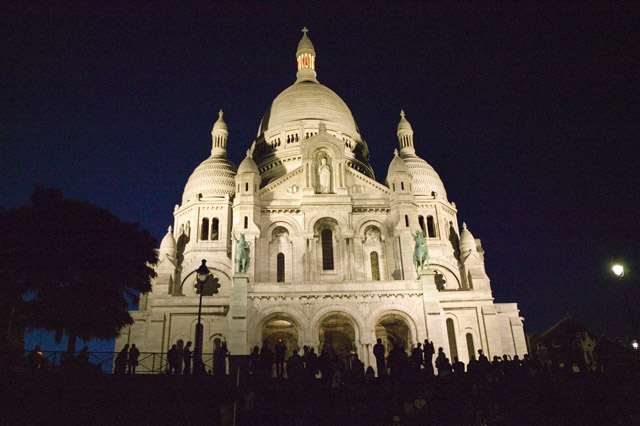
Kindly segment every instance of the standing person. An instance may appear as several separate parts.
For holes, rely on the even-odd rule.
[[[286,349],[286,347],[282,340],[283,339],[278,339],[278,340],[275,346],[275,356],[276,370],[276,374],[278,378],[282,378],[284,371],[284,364]]]
[[[176,344],[173,344],[171,348],[167,353],[167,357],[168,367],[169,374],[176,374],[178,370],[176,365],[178,361],[177,346]]]
[[[123,348],[118,354],[116,358],[115,363],[114,374],[125,374],[127,366],[127,357],[129,348],[129,344],[125,344]]]
[[[132,344],[128,354],[128,369],[127,373],[130,374],[135,374],[136,368],[138,364],[138,359],[140,355],[140,353],[135,344]]]
[[[184,346],[183,348],[184,342],[180,338],[177,342],[176,355],[176,363],[175,361],[176,374],[181,375],[182,373],[182,367],[184,351]]]
[[[434,344],[427,339],[425,339],[423,349],[424,360],[424,364],[425,368],[429,374],[434,375],[433,360],[433,356],[435,352]]]
[[[183,351],[183,360],[184,366],[183,371],[183,375],[190,375],[191,371],[191,369],[192,351],[190,349],[192,342],[188,341]]]
[[[411,355],[412,367],[415,369],[420,370],[421,366],[423,363],[423,351],[421,347],[421,343],[418,342],[416,347],[412,349]]]
[[[298,380],[302,377],[304,366],[304,362],[302,357],[298,353],[297,349],[294,349],[292,356],[288,359],[287,364],[287,375],[289,379],[294,380]]]
[[[260,368],[260,361],[259,348],[256,344],[253,349],[250,356],[250,373],[255,376],[259,374]]]
[[[373,352],[376,359],[376,364],[378,373],[378,377],[382,377],[386,375],[385,356],[385,348],[382,343],[382,339],[378,338],[376,343],[373,348]]]
[[[269,379],[272,378],[272,374],[273,354],[266,341],[264,341],[262,347],[260,351],[260,360],[262,368],[263,374],[264,372],[265,377]]]
[[[214,341],[214,345],[215,347],[213,355],[213,372],[214,376],[221,377],[226,375],[226,359],[227,353],[226,346],[222,342],[220,338],[216,338]]]

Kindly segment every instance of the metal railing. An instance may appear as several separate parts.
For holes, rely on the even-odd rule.
[[[67,366],[83,367],[93,369],[107,373],[113,373],[114,369],[115,359],[118,354],[117,352],[88,352],[88,364],[84,361],[78,358],[78,352],[72,359],[67,355],[66,351],[51,351],[45,350],[36,352],[32,351],[25,351],[24,356],[24,368],[32,370],[49,370]],[[137,374],[163,374],[169,372],[169,366],[166,353],[146,352],[141,352],[138,361],[135,372]],[[213,369],[213,353],[203,353],[202,358],[206,371],[208,372]],[[182,363],[181,369],[185,366]],[[193,362],[191,366],[193,369]]]

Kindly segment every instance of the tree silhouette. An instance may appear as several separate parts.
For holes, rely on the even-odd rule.
[[[156,240],[148,231],[139,229],[139,224],[123,222],[107,210],[84,201],[65,198],[60,190],[38,188],[32,194],[29,204],[18,209],[0,211],[0,235],[5,239],[0,246],[0,280],[5,297],[2,303],[2,338],[9,339],[17,320],[29,327],[55,331],[58,343],[64,334],[69,335],[68,352],[74,352],[76,337],[84,340],[115,338],[123,327],[134,322],[127,310],[129,300],[137,304],[138,294],[150,291],[150,279],[156,275],[151,266],[157,262]]]

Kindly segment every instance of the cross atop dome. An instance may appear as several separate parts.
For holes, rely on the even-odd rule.
[[[308,28],[307,30],[306,26],[301,30],[304,34],[305,37],[308,31]]]

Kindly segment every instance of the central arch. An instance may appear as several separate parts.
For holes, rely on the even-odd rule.
[[[319,336],[319,349],[321,353],[325,351],[339,359],[346,366],[352,353],[356,352],[356,329],[352,319],[348,315],[338,312],[333,312],[323,317],[319,322],[318,332]]]
[[[292,318],[284,313],[279,313],[268,316],[270,317],[264,321],[263,321],[260,332],[261,332],[261,341],[267,343],[268,347],[272,350],[274,349],[277,341],[282,340],[286,347],[285,359],[288,359],[292,354],[294,350],[298,350],[299,333],[298,328]]]
[[[403,316],[396,313],[386,313],[376,322],[375,329],[376,339],[380,338],[385,346],[385,350],[387,354],[394,346],[406,350],[411,349],[413,339],[412,338],[411,328]]]

